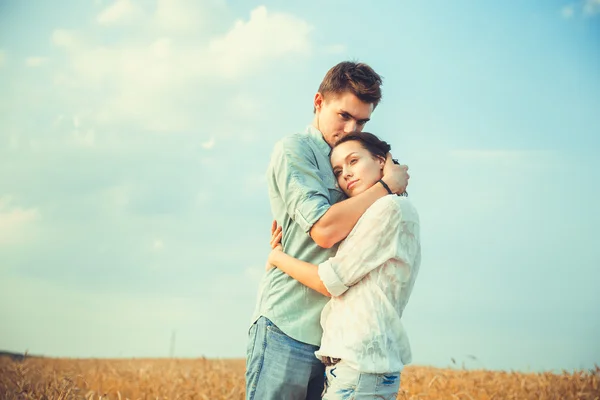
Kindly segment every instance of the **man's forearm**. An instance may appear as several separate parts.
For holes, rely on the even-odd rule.
[[[269,262],[290,276],[304,285],[326,296],[331,297],[331,296],[318,275],[318,266],[297,259],[288,255],[281,251],[276,251],[271,256]]]
[[[351,231],[364,212],[376,201],[389,193],[381,184],[377,183],[369,189],[355,197],[352,197],[331,206],[327,211],[312,227],[310,233],[311,238],[321,247],[326,248],[330,248],[337,243],[344,239]]]

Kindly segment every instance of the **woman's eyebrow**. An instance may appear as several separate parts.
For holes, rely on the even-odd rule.
[[[343,159],[346,160],[352,156],[359,153],[355,152],[351,152]],[[332,170],[334,171],[341,168],[341,166],[337,165],[332,165]]]

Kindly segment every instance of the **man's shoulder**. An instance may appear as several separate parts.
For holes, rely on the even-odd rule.
[[[292,133],[285,136],[276,142],[273,151],[274,154],[287,155],[309,155],[314,153],[313,148],[309,145],[310,140],[310,136],[305,133],[307,132],[298,132],[296,133]]]
[[[305,145],[310,137],[304,132],[296,132],[288,134],[280,139],[280,140],[276,143],[283,147],[288,148],[288,147],[293,148],[299,145]]]

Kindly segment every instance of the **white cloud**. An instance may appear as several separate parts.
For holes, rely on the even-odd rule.
[[[214,138],[211,138],[209,141],[205,142],[204,142],[200,145],[205,149],[209,150],[213,148],[216,142]]]
[[[189,33],[198,32],[213,22],[214,15],[219,13],[224,7],[224,3],[209,0],[201,2],[190,0],[157,0],[156,7],[152,22],[159,30],[175,33]]]
[[[129,205],[131,201],[132,194],[132,190],[131,186],[123,184],[125,185],[118,185],[108,188],[104,193],[105,203],[108,207],[111,212],[117,212],[121,211]]]
[[[584,5],[583,8],[584,14],[589,15],[594,15],[600,12],[600,0],[586,0]]]
[[[304,57],[310,54],[311,44],[309,37],[312,28],[304,21],[286,13],[269,13],[265,7],[259,7],[251,12],[249,20],[239,20],[223,35],[210,38],[203,34],[191,34],[183,37],[177,36],[175,32],[166,30],[165,26],[177,25],[189,14],[197,15],[197,3],[180,1],[172,3],[159,1],[156,14],[152,16],[148,13],[140,25],[146,29],[126,31],[122,39],[109,44],[97,42],[97,35],[86,37],[83,33],[57,29],[51,34],[54,45],[66,51],[68,66],[55,75],[55,83],[63,88],[69,88],[80,93],[74,93],[74,98],[85,94],[86,98],[94,100],[94,121],[107,124],[129,122],[147,130],[175,132],[188,130],[197,126],[198,112],[191,105],[211,96],[209,91],[190,90],[191,87],[205,87],[220,81],[234,83],[267,67],[276,61],[287,59],[291,56]],[[93,97],[89,95],[95,90],[102,94]]]
[[[43,57],[32,56],[25,59],[25,65],[28,67],[38,67],[43,65],[47,63],[49,58]]]
[[[571,18],[574,14],[575,11],[573,5],[566,5],[568,6],[564,6],[561,11],[561,15],[565,18]]]
[[[60,126],[62,122],[65,118],[64,115],[61,114],[56,116],[53,122],[53,126],[56,127]]]
[[[138,11],[137,9],[130,0],[116,0],[113,4],[104,9],[97,17],[97,22],[102,25],[107,25],[122,22],[127,22],[132,20],[136,15]]]
[[[12,204],[13,200],[10,196],[0,197],[0,244],[4,245],[18,242],[24,239],[28,229],[38,219],[40,214],[37,208],[23,208]]]
[[[76,147],[91,148],[96,145],[96,137],[95,133],[93,129],[89,129],[83,132],[77,129],[73,131],[71,137],[71,141]]]
[[[238,76],[245,70],[251,68],[267,59],[278,58],[289,53],[309,54],[311,49],[311,43],[307,40],[312,28],[308,23],[290,15],[281,13],[269,13],[265,6],[260,6],[251,12],[249,21],[237,20],[232,28],[226,35],[212,40],[209,45],[209,56],[214,59],[219,70],[223,74],[230,77]]]
[[[59,48],[63,48],[67,50],[73,50],[79,47],[81,42],[80,38],[75,31],[62,29],[57,29],[53,31],[51,39],[52,43]]]
[[[164,243],[161,239],[157,238],[158,239],[155,239],[152,246],[155,251],[159,251],[163,249],[164,247]]]
[[[569,4],[565,6],[561,9],[561,13],[562,17],[568,19],[573,17],[577,13],[581,12],[582,15],[587,16],[593,16],[600,13],[600,0],[582,0],[576,4]]]

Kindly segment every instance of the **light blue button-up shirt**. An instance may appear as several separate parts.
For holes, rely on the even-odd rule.
[[[317,265],[334,256],[337,250],[337,244],[329,249],[320,248],[309,236],[310,229],[332,205],[345,198],[333,174],[329,156],[331,149],[324,139],[321,132],[312,126],[308,126],[303,133],[289,135],[276,143],[267,172],[267,181],[272,213],[274,218],[283,229],[282,245],[284,252],[295,258]],[[320,324],[320,313],[329,299],[295,280],[277,268],[273,268],[264,275],[261,282],[257,304],[253,318],[253,323],[261,316],[267,317],[287,335],[301,342],[319,346],[321,341],[322,331]]]

